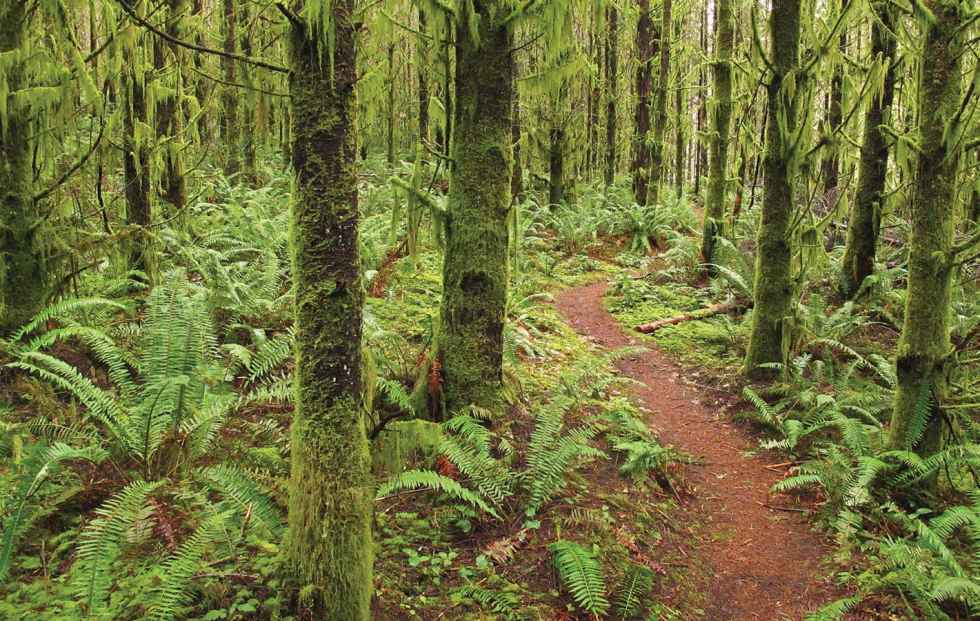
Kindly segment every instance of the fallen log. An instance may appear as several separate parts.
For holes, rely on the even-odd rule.
[[[651,334],[665,327],[691,321],[707,319],[713,316],[730,312],[744,310],[752,306],[752,301],[733,298],[717,304],[685,314],[663,319],[640,325],[635,328],[638,332],[646,334]]]

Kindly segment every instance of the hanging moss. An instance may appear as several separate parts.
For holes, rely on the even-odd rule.
[[[705,263],[712,264],[715,259],[716,236],[725,234],[724,226],[725,218],[725,201],[730,124],[733,105],[732,96],[732,71],[731,62],[734,43],[734,21],[732,0],[718,0],[716,59],[713,65],[715,102],[713,112],[713,131],[710,137],[708,184],[702,242],[702,257]]]
[[[794,208],[791,143],[797,125],[798,85],[792,84],[799,55],[800,33],[800,0],[786,0],[774,3],[769,22],[771,39],[769,57],[772,68],[767,89],[769,111],[765,160],[765,192],[758,234],[755,268],[754,303],[750,340],[745,363],[746,374],[754,378],[767,377],[776,374],[773,369],[762,365],[785,362],[784,344],[793,302],[794,290],[791,272],[792,247],[790,225]]]
[[[857,195],[850,212],[841,277],[840,290],[843,297],[848,298],[855,294],[866,277],[873,273],[881,219],[885,198],[884,194],[889,153],[889,144],[884,128],[890,122],[890,110],[894,95],[895,76],[894,65],[897,45],[894,33],[896,22],[896,9],[888,1],[879,1],[872,5],[879,19],[872,22],[872,56],[884,65],[885,72],[880,94],[872,97],[865,116],[863,141],[861,149]]]
[[[502,375],[502,336],[507,293],[511,167],[512,163],[511,126],[513,78],[512,35],[509,26],[500,24],[506,2],[487,1],[472,4],[476,15],[460,15],[457,34],[456,111],[453,139],[453,166],[448,206],[439,345],[446,403],[449,410],[472,404],[493,408],[499,404]],[[469,26],[478,21],[478,43],[469,32]]]
[[[947,139],[950,124],[956,122],[961,99],[961,61],[964,51],[959,3],[949,0],[924,0],[935,21],[920,17],[920,27],[926,31],[918,85],[919,135],[920,147],[913,197],[908,286],[904,323],[897,354],[897,385],[889,439],[892,448],[909,448],[918,439],[913,436],[917,412],[921,414],[924,394],[931,393],[941,401],[945,386],[945,362],[951,350],[949,327],[952,287],[951,251],[954,237],[956,214],[956,179],[963,145],[950,143]],[[937,450],[941,433],[941,417],[933,407],[924,435],[925,440],[916,447],[923,455]]]
[[[289,532],[283,548],[288,567],[317,619],[364,621],[370,618],[373,554],[371,527],[373,496],[371,465],[363,414],[361,333],[364,293],[359,264],[354,85],[356,81],[355,27],[353,21],[353,0],[334,0],[333,11],[335,52],[332,62],[316,31],[294,24],[291,45],[290,101],[292,124],[292,161],[296,176],[291,215],[291,239],[296,317],[296,407],[292,430]]]
[[[42,305],[47,293],[45,264],[35,239],[36,231],[36,215],[34,205],[31,160],[31,123],[27,107],[14,107],[12,101],[0,100],[0,106],[9,106],[0,120],[0,334],[6,333],[25,323]],[[23,46],[26,32],[26,15],[27,3],[13,2],[4,4],[0,11],[0,54],[11,52]],[[5,78],[9,91],[15,91],[25,87],[21,63],[11,63],[7,68]]]

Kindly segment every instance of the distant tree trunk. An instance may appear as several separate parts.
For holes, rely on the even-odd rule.
[[[651,150],[650,145],[650,124],[653,52],[651,35],[652,23],[650,12],[650,0],[637,0],[639,14],[636,37],[636,44],[639,61],[635,82],[636,104],[634,119],[634,133],[633,158],[631,168],[633,182],[634,200],[641,205],[645,205],[647,201]]]
[[[421,5],[418,9],[419,29],[423,36],[419,37],[416,54],[417,58],[418,98],[418,116],[419,140],[424,144],[429,143],[429,100],[430,96],[428,74],[430,70],[429,61],[428,43],[425,35],[427,31],[427,17]]]
[[[956,122],[961,102],[962,63],[965,30],[958,3],[947,0],[923,0],[936,20],[931,24],[924,19],[919,20],[925,36],[918,87],[919,152],[913,196],[908,285],[904,324],[897,352],[897,384],[889,440],[893,449],[914,449],[926,456],[941,447],[942,421],[938,406],[933,406],[921,437],[916,437],[917,418],[930,395],[937,404],[945,392],[945,367],[951,348],[949,328],[952,288],[952,251],[955,229],[957,176],[963,144],[948,139],[948,126]]]
[[[670,71],[670,40],[672,13],[672,0],[662,0],[662,20],[660,25],[656,30],[656,37],[660,58],[660,68],[655,103],[654,126],[654,134],[651,147],[651,163],[650,186],[648,192],[648,203],[656,205],[660,202],[660,188],[666,177],[666,146],[665,137],[668,118],[667,99]]]
[[[507,3],[502,0],[480,0],[464,6],[458,20],[456,78],[456,124],[453,140],[453,167],[448,206],[448,221],[443,273],[443,293],[439,342],[445,403],[450,412],[470,404],[491,408],[499,407],[502,382],[503,327],[507,293],[511,167],[513,63],[511,53],[513,39],[510,25],[500,23]],[[468,25],[476,20],[479,42],[470,35]]]
[[[334,55],[332,61],[322,33],[307,25],[293,23],[290,35],[290,101],[293,131],[292,160],[296,178],[291,211],[292,251],[296,321],[296,405],[292,427],[289,532],[283,547],[288,569],[297,585],[313,591],[306,603],[312,609],[310,618],[343,621],[368,621],[371,617],[373,551],[371,521],[374,498],[371,467],[363,413],[362,338],[363,289],[358,251],[357,163],[355,127],[356,46],[354,0],[332,0]],[[303,7],[293,5],[297,15]]]
[[[451,148],[454,129],[455,112],[454,107],[452,83],[453,78],[452,67],[452,51],[454,50],[452,18],[448,13],[444,17],[446,26],[445,31],[446,40],[443,49],[444,80],[443,91],[443,106],[445,112],[442,151],[448,158],[451,154]]]
[[[28,321],[43,306],[47,293],[46,267],[42,254],[35,243],[37,218],[33,197],[34,189],[31,162],[31,120],[28,106],[12,106],[12,97],[5,96],[0,103],[6,110],[0,121],[0,335],[7,334]],[[0,6],[0,55],[14,52],[25,45],[28,2],[9,2]],[[27,87],[23,61],[15,58],[3,68],[7,88],[11,93]]]
[[[257,93],[250,88],[240,92],[245,104],[242,114],[245,121],[246,131],[242,131],[243,175],[245,180],[252,187],[257,187],[259,182],[258,176],[257,155],[258,128],[257,121]],[[242,7],[242,26],[240,38],[242,52],[248,56],[252,56],[252,28],[249,2],[243,2]],[[254,70],[250,65],[242,64],[243,81],[249,87],[254,87]]]
[[[395,161],[395,79],[394,68],[395,44],[392,43],[387,46],[387,69],[388,73],[386,118],[386,161],[389,166],[393,166]]]
[[[888,124],[894,95],[896,50],[897,46],[894,31],[897,20],[895,10],[886,0],[877,0],[873,6],[880,21],[873,19],[871,28],[872,56],[887,67],[880,95],[872,96],[865,116],[863,144],[861,150],[857,195],[850,212],[841,277],[841,294],[845,297],[851,297],[856,293],[864,279],[873,272],[882,211],[889,153],[888,137],[882,127]]]
[[[696,196],[700,195],[701,183],[706,165],[707,152],[704,145],[703,134],[706,123],[707,111],[706,100],[706,78],[703,63],[698,72],[698,106],[695,121],[696,128],[695,133],[696,138],[695,142],[694,183],[693,191]],[[702,5],[700,24],[700,49],[707,56],[708,52],[707,19],[707,2]]]
[[[839,128],[843,121],[843,110],[842,106],[844,73],[844,62],[842,58],[834,68],[832,77],[827,118],[828,129],[833,132]],[[824,191],[828,192],[837,187],[839,182],[839,159],[838,150],[835,145],[831,143],[831,147],[822,162],[822,171],[821,175],[823,179]],[[847,37],[846,28],[842,27],[839,37],[838,45],[843,57],[847,45]],[[840,0],[840,11],[846,11],[850,0]],[[872,20],[872,28],[878,25],[876,20]],[[831,142],[836,143],[836,139]]]
[[[194,76],[194,95],[198,103],[202,107],[207,103],[212,87],[211,81],[199,75]],[[197,129],[200,140],[206,143],[211,135],[212,130],[208,122],[207,115],[202,115],[197,122]],[[193,0],[192,16],[196,19],[201,19],[204,14],[204,0]],[[195,51],[192,58],[194,68],[200,71],[204,71],[204,62],[202,53]],[[200,30],[194,36],[195,43],[199,45],[203,44],[203,37]]]
[[[126,221],[134,230],[127,244],[128,265],[133,269],[143,271],[152,282],[155,277],[155,255],[151,247],[148,228],[152,221],[150,192],[151,188],[150,145],[147,137],[139,131],[139,127],[148,123],[148,106],[146,98],[146,75],[139,67],[139,62],[131,62],[123,69],[124,127],[124,174],[126,206]]]
[[[678,66],[676,70],[676,82],[674,92],[675,138],[674,171],[674,182],[676,186],[676,195],[679,199],[684,193],[686,161],[685,155],[686,145],[685,127],[686,113],[684,102],[684,92],[683,67]],[[677,19],[674,28],[674,40],[680,42],[683,34],[683,19]]]
[[[757,243],[754,292],[755,302],[745,368],[750,377],[759,378],[775,376],[774,370],[760,365],[784,362],[784,333],[791,312],[794,292],[791,271],[792,247],[790,225],[794,209],[793,186],[790,169],[792,155],[789,151],[796,128],[799,84],[784,89],[784,79],[796,69],[799,56],[800,30],[800,0],[774,0],[769,22],[770,32],[770,61],[773,66],[767,87],[769,116],[765,162],[765,192]]]
[[[158,100],[156,111],[156,127],[157,135],[168,139],[163,152],[163,169],[161,177],[161,197],[170,205],[174,212],[179,213],[185,209],[187,202],[187,190],[182,161],[183,134],[183,121],[179,99],[183,91],[182,77],[180,69],[183,55],[182,49],[157,37],[154,43],[155,67],[162,72],[168,63],[167,52],[172,56],[173,92],[167,97]],[[173,38],[182,38],[181,20],[187,9],[187,0],[168,0],[166,31]]]
[[[606,156],[605,183],[607,187],[614,183],[617,166],[617,151],[616,147],[617,135],[617,114],[616,99],[619,95],[618,90],[618,58],[619,54],[618,31],[618,12],[614,5],[610,4],[607,8],[607,33],[605,53],[606,57]]]
[[[586,165],[589,180],[593,179],[598,166],[600,107],[601,91],[600,86],[601,70],[589,73],[589,88],[587,101],[588,107],[588,122],[587,135],[588,139]],[[592,26],[590,34],[590,57],[597,58],[599,44],[598,40],[599,36],[598,27],[600,15],[597,10],[592,10]]]
[[[226,84],[222,88],[222,102],[223,106],[222,127],[223,138],[227,152],[224,170],[226,175],[231,176],[241,172],[241,164],[240,143],[241,133],[239,121],[239,95],[235,87]],[[224,52],[234,54],[237,50],[237,27],[238,15],[236,5],[236,0],[224,0]],[[222,57],[222,64],[225,82],[230,84],[236,82],[236,62],[230,58]]]
[[[717,28],[716,59],[713,64],[715,104],[713,118],[713,130],[710,141],[709,179],[703,228],[702,249],[702,258],[705,263],[712,264],[715,260],[716,235],[725,235],[725,197],[729,143],[729,132],[733,105],[732,96],[732,75],[731,62],[734,45],[734,20],[732,0],[717,0]]]
[[[554,125],[549,132],[549,205],[558,205],[562,203],[564,196],[564,187],[565,163],[564,152],[565,132],[563,127],[559,125]]]

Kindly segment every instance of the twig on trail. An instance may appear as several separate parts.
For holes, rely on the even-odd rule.
[[[772,505],[758,501],[754,501],[758,504],[763,507],[773,510],[788,512],[792,512],[806,514],[811,511],[804,509],[792,507],[787,507]]]
[[[763,468],[776,472],[780,472],[781,473],[785,471],[781,469],[787,466],[792,466],[795,462],[791,461],[776,464],[764,465]]]
[[[659,320],[649,323],[638,325],[635,329],[639,332],[646,334],[651,334],[665,327],[689,321],[700,320],[706,319],[717,315],[735,311],[739,311],[752,307],[752,301],[733,298],[723,302],[685,314]]]

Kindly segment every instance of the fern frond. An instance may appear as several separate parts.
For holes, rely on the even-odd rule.
[[[235,467],[224,465],[218,465],[205,468],[202,473],[207,482],[225,497],[233,501],[242,508],[244,513],[256,520],[275,535],[281,535],[283,528],[283,520],[278,510],[273,502],[245,472]]]
[[[574,541],[560,540],[548,546],[554,556],[554,563],[562,583],[569,591],[577,605],[583,610],[594,615],[604,615],[611,606],[605,596],[606,588],[601,565],[592,553]]]
[[[500,517],[491,506],[480,496],[462,486],[455,480],[432,471],[416,470],[407,470],[382,485],[376,492],[376,498],[380,500],[396,491],[404,490],[427,489],[445,494],[454,500],[461,501],[479,509],[495,517]]]

